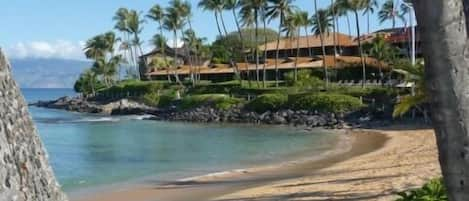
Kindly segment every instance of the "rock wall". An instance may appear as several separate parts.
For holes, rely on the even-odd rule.
[[[63,201],[67,200],[66,196],[61,190],[53,174],[51,167],[49,166],[47,154],[34,126],[26,105],[17,85],[13,79],[12,80],[10,65],[0,48],[0,201]]]

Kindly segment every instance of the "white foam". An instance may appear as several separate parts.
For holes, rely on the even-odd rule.
[[[77,123],[88,122],[117,122],[121,120],[119,118],[107,117],[100,117],[98,118],[85,118],[73,121],[71,121]]]

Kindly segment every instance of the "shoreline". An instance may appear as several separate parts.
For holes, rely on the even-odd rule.
[[[386,136],[375,133],[357,133],[353,131],[341,129],[336,132],[353,132],[351,134],[347,133],[341,133],[339,138],[349,138],[339,140],[335,148],[325,152],[320,156],[308,157],[291,161],[287,161],[271,165],[262,165],[251,168],[230,170],[226,171],[212,173],[200,176],[191,177],[171,182],[160,184],[149,181],[124,188],[116,189],[109,191],[97,192],[90,196],[72,196],[70,200],[79,201],[130,201],[162,200],[169,201],[193,201],[209,200],[230,193],[250,188],[266,185],[274,181],[291,179],[304,177],[314,172],[350,158],[375,151],[381,148],[388,139]]]

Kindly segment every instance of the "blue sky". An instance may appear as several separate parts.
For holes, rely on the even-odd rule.
[[[145,12],[156,3],[165,6],[169,0],[0,0],[0,28],[0,46],[12,57],[49,57],[73,59],[83,59],[81,49],[84,41],[97,34],[112,30],[114,23],[112,18],[116,10],[121,7],[125,7]],[[209,41],[213,41],[217,35],[217,31],[212,13],[203,11],[196,6],[199,0],[190,0],[193,5],[193,25],[196,32],[199,36],[207,37]],[[157,24],[148,20],[143,31],[142,38],[148,41],[157,29]],[[302,9],[313,13],[313,0],[296,0],[295,4]],[[371,18],[371,30],[390,27],[390,23],[379,24],[376,18],[376,12]],[[225,13],[224,17],[229,30],[234,30],[235,26],[231,13]],[[340,25],[341,32],[348,33],[345,20],[341,18]],[[360,16],[362,24],[362,31],[367,32],[365,16]],[[319,0],[320,7],[326,7],[331,0]],[[355,26],[352,26],[352,33],[355,33]],[[273,22],[271,26],[277,26]],[[168,39],[172,36],[168,34]]]

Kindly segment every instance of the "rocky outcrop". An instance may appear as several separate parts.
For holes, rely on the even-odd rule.
[[[91,102],[79,97],[63,97],[56,100],[50,101],[41,101],[31,104],[33,106],[64,110],[85,113],[97,113],[107,115],[121,115],[140,114],[144,114],[154,109],[138,102],[126,99],[123,99],[107,103],[97,102]]]
[[[63,201],[67,200],[65,194],[61,192],[60,188],[49,165],[46,153],[28,112],[27,106],[15,82],[11,76],[11,70],[7,60],[0,50],[0,201]]]
[[[218,110],[211,107],[201,107],[185,111],[170,110],[158,111],[151,113],[154,117],[149,118],[150,120],[171,121],[181,121],[194,122],[213,123],[217,122],[236,123],[267,124],[278,125],[306,126],[311,127],[342,128],[345,124],[342,119],[344,118],[331,113],[320,113],[312,111],[305,111],[282,110],[275,112],[270,112],[270,111],[260,114],[253,112],[244,110],[240,108],[235,108],[228,110]]]

